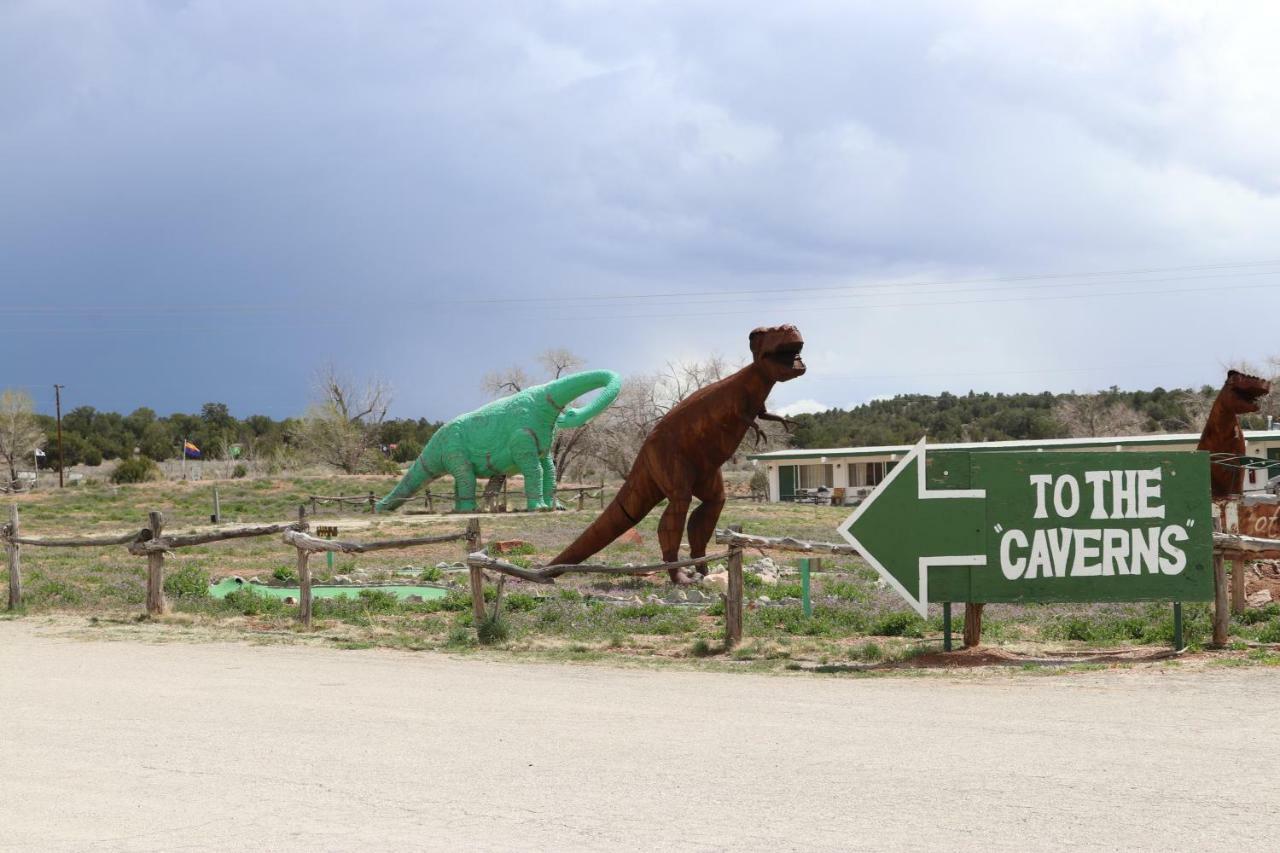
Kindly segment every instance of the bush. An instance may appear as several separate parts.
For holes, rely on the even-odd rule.
[[[232,477],[238,479],[247,477],[248,469],[244,463],[237,463],[234,467],[232,474]]]
[[[413,462],[421,454],[423,447],[420,443],[412,440],[400,441],[392,454],[392,459],[397,463],[404,463]]]
[[[207,597],[210,583],[209,573],[204,569],[195,565],[185,565],[175,570],[167,573],[164,580],[164,591],[167,596],[175,598],[200,598]]]
[[[140,483],[159,479],[161,475],[158,465],[148,457],[134,457],[120,462],[113,471],[110,478],[112,482],[117,484],[134,483]]]
[[[443,575],[442,571],[436,566],[432,566],[423,570],[419,576],[420,581],[426,583],[435,583],[440,581]]]
[[[755,470],[751,477],[749,485],[750,489],[753,494],[763,494],[767,493],[769,484],[768,474],[764,468],[760,467]]]
[[[297,581],[298,577],[294,568],[286,565],[278,567],[272,571],[272,578],[277,581],[283,584],[291,583]]]
[[[919,637],[923,636],[924,621],[917,614],[906,612],[894,612],[879,617],[872,624],[868,633],[877,636],[890,636]]]
[[[396,596],[390,592],[378,589],[361,589],[358,594],[358,600],[365,609],[371,612],[390,612],[397,609],[399,602]]]
[[[227,594],[224,600],[227,606],[247,616],[254,616],[266,613],[276,613],[284,611],[284,605],[282,600],[258,593],[248,584]]]
[[[477,637],[480,643],[487,645],[506,641],[509,636],[509,629],[505,621],[499,616],[485,618],[476,627]]]

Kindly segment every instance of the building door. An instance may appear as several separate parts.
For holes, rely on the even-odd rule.
[[[1280,448],[1275,447],[1267,448],[1267,460],[1276,460],[1267,467],[1267,477],[1270,479],[1280,475]]]
[[[779,465],[779,501],[795,501],[796,466],[786,465]]]

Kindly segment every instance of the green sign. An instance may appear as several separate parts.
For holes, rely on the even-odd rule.
[[[923,616],[930,601],[1009,602],[1199,601],[1212,599],[1212,522],[1207,452],[1008,452],[935,450],[927,453],[922,440],[840,526],[840,534]]]

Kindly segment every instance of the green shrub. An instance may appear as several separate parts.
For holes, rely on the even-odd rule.
[[[232,477],[238,479],[245,478],[248,473],[248,467],[243,463],[238,463],[233,467]]]
[[[506,641],[509,636],[509,628],[500,615],[486,618],[476,626],[476,634],[480,643],[487,645]]]
[[[766,471],[763,467],[759,467],[752,474],[749,484],[750,489],[753,494],[762,494],[767,493],[769,484],[769,479]]]
[[[924,620],[914,613],[904,612],[895,612],[882,615],[873,621],[868,633],[877,636],[888,636],[919,637],[923,636]]]
[[[399,602],[394,594],[384,590],[376,589],[361,589],[358,594],[358,601],[367,611],[383,613],[393,611],[397,609]]]
[[[204,569],[196,565],[184,565],[166,574],[164,581],[164,591],[166,596],[176,598],[202,598],[207,597],[210,583],[209,573]]]
[[[160,469],[154,461],[147,457],[138,456],[121,461],[113,471],[110,478],[112,482],[117,484],[134,483],[140,483],[159,479],[161,475]]]
[[[431,566],[423,570],[419,576],[420,581],[426,583],[432,583],[439,582],[443,575],[442,570],[435,566]]]
[[[708,640],[704,638],[700,638],[693,643],[691,649],[691,654],[695,657],[708,657],[715,653]]]
[[[247,616],[251,616],[282,612],[285,607],[282,600],[258,593],[248,584],[227,594],[224,600],[226,606]]]
[[[272,578],[277,581],[283,584],[297,582],[298,578],[296,571],[292,566],[285,565],[275,568],[272,573]]]

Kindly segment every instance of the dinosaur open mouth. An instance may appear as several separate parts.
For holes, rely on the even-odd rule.
[[[803,342],[797,342],[780,345],[767,355],[770,360],[784,367],[802,371],[806,369],[800,354],[803,348]]]

